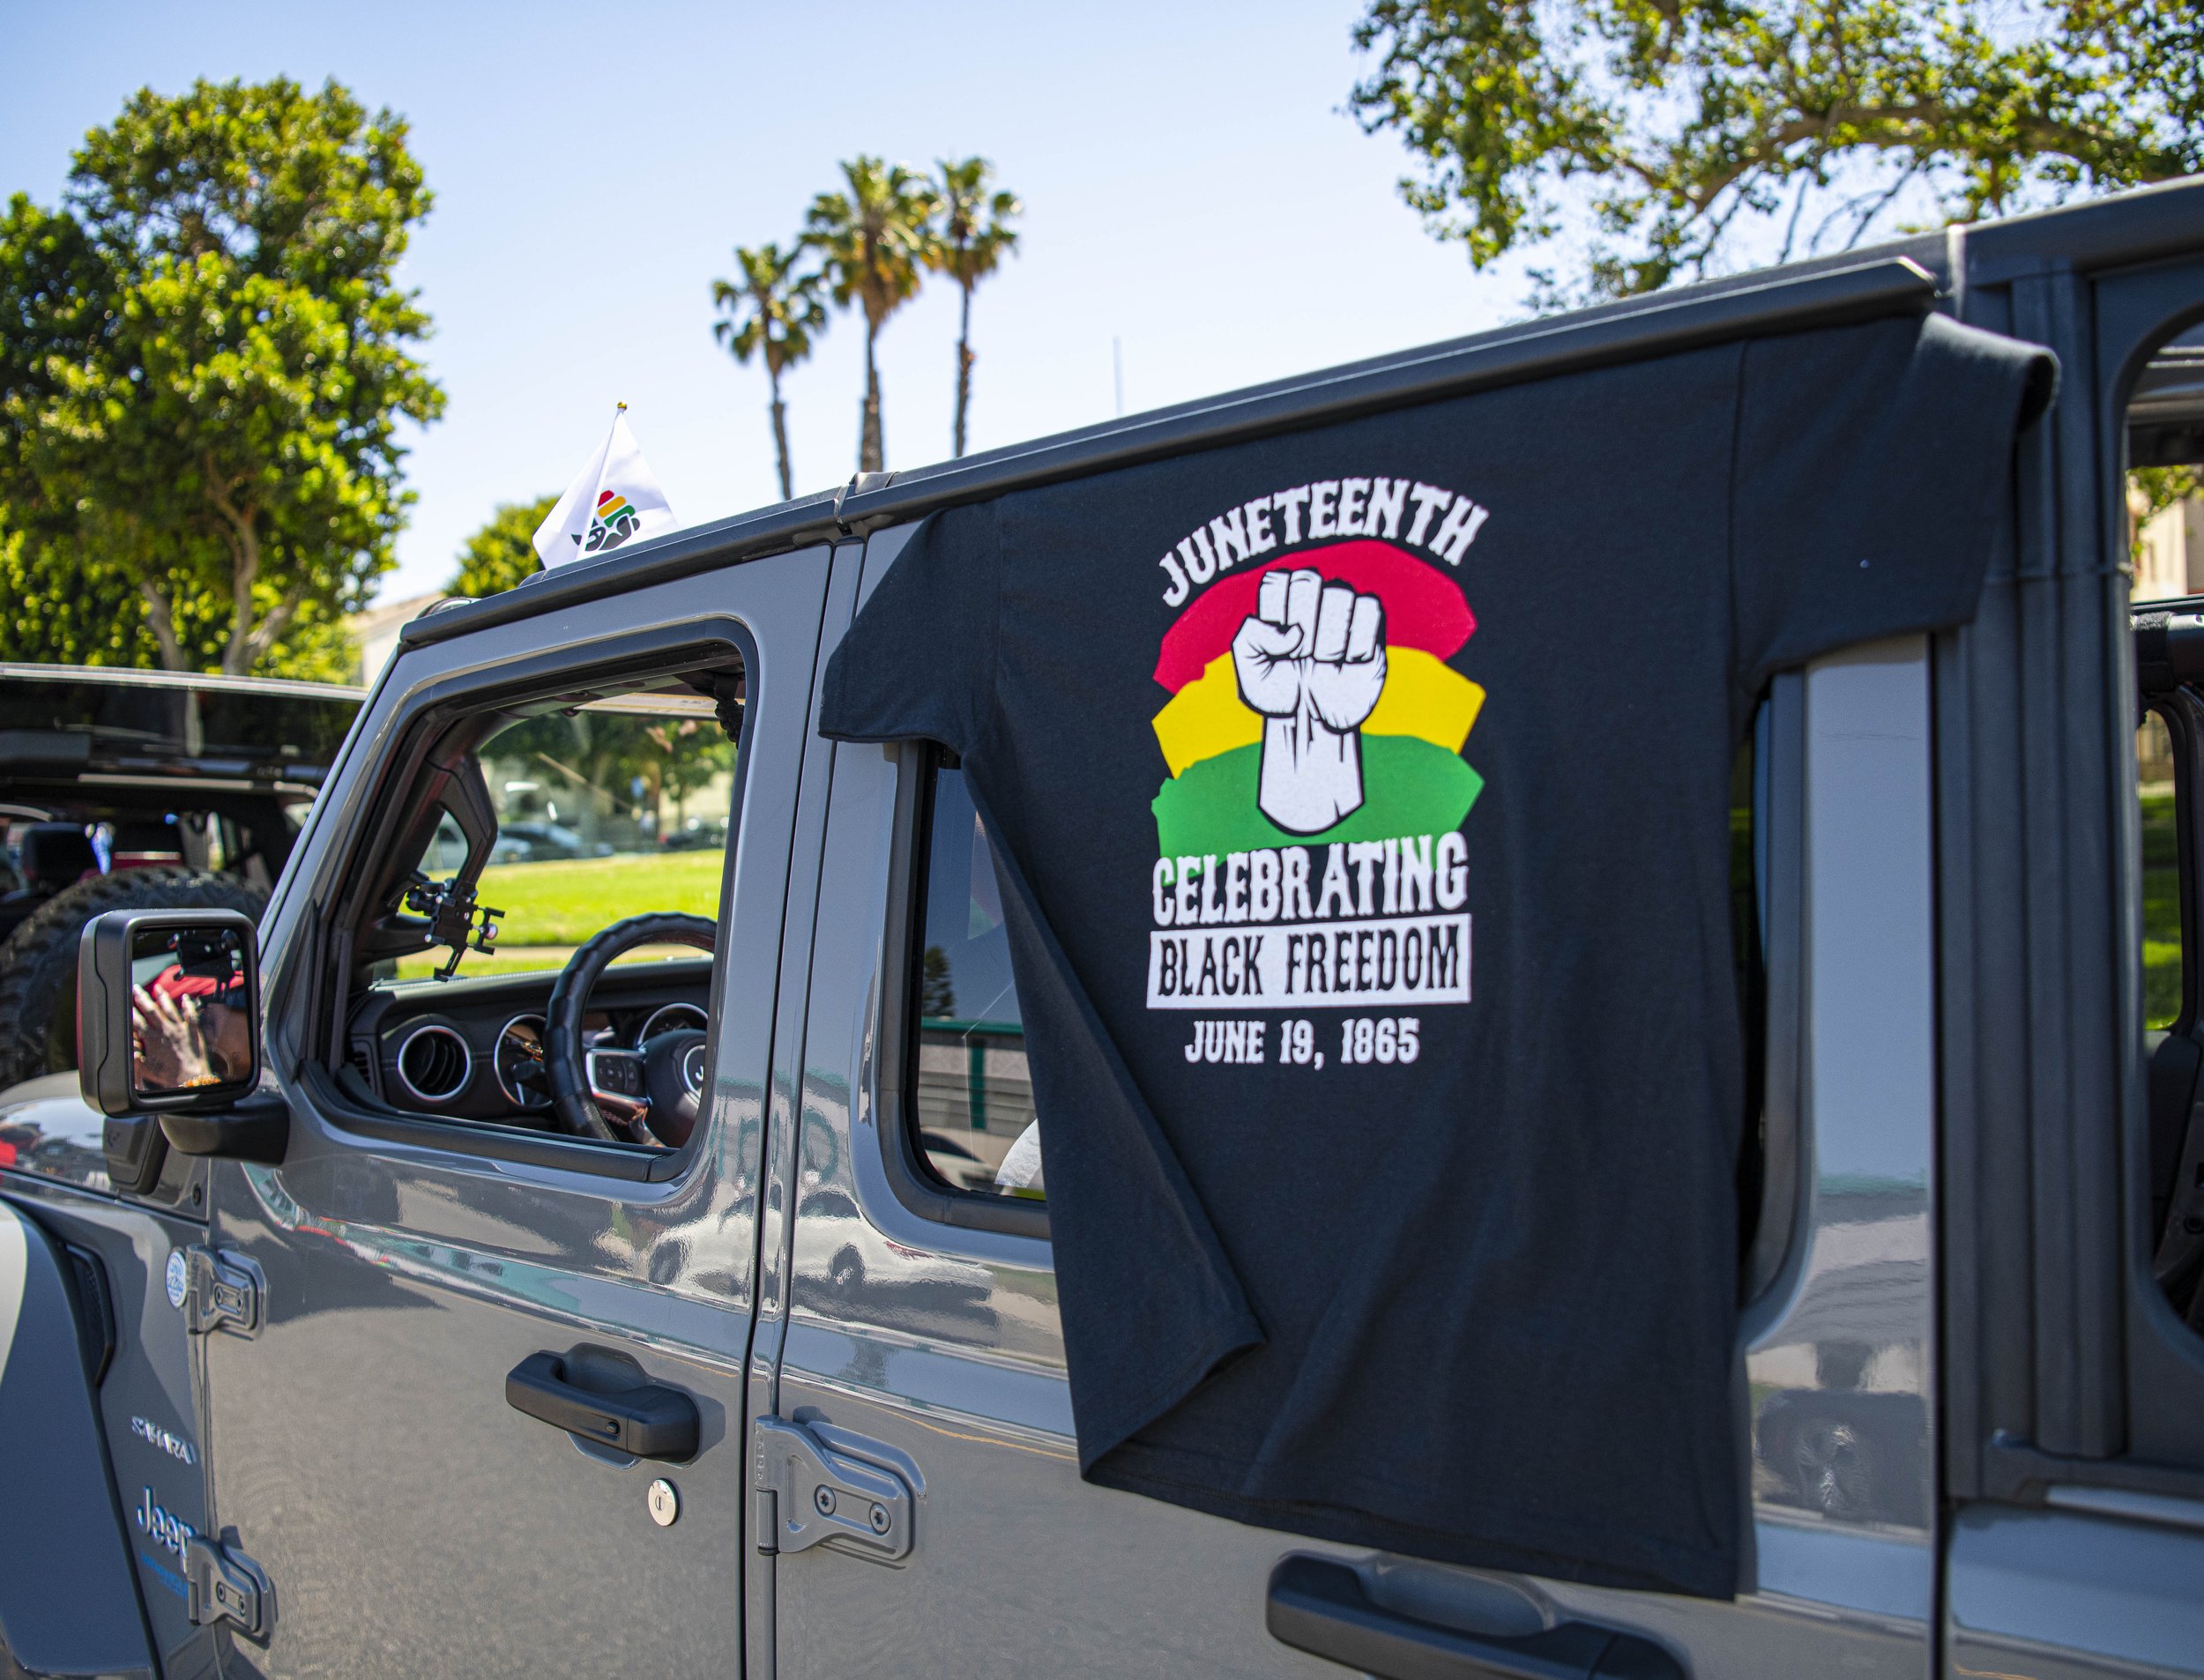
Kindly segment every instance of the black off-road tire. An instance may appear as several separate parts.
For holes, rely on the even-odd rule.
[[[175,866],[156,866],[93,877],[63,890],[24,921],[0,948],[0,1089],[46,1074],[67,1071],[77,1067],[76,980],[79,939],[86,924],[101,914],[116,910],[202,909],[238,911],[257,920],[266,903],[266,895],[237,877]]]

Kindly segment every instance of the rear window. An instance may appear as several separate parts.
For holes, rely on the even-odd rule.
[[[1023,1024],[989,841],[960,769],[941,766],[934,771],[915,982],[918,1015],[913,1144],[933,1176],[955,1190],[1035,1198],[1043,1195],[1039,1131],[1028,1069]]]
[[[267,683],[249,689],[206,688],[158,682],[117,682],[10,674],[0,676],[0,756],[16,762],[90,764],[122,769],[178,760],[197,761],[207,772],[278,774],[313,782],[331,764],[359,707],[356,695],[335,690],[325,697]]]

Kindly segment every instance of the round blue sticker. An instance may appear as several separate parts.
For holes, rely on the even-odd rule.
[[[167,1296],[172,1307],[181,1309],[186,1294],[188,1276],[187,1262],[182,1251],[173,1251],[168,1260],[165,1276]]]

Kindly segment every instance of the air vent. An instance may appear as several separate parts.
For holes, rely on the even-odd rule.
[[[464,1040],[450,1028],[439,1025],[426,1025],[415,1029],[400,1045],[397,1064],[399,1079],[412,1095],[422,1102],[436,1104],[450,1101],[465,1089],[472,1073],[472,1056]]]
[[[349,1058],[351,1065],[359,1074],[370,1092],[379,1096],[381,1092],[373,1038],[361,1037],[352,1038],[349,1043]]]

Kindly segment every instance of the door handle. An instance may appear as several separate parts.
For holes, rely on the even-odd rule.
[[[699,1446],[699,1416],[694,1401],[681,1390],[653,1383],[614,1392],[598,1392],[569,1381],[561,1357],[547,1351],[529,1355],[507,1375],[505,1391],[508,1405],[529,1416],[637,1457],[681,1461],[695,1457]]]
[[[1385,1608],[1373,1601],[1354,1569],[1313,1555],[1291,1555],[1280,1560],[1270,1580],[1266,1621],[1271,1635],[1284,1644],[1385,1680],[1685,1680],[1685,1670],[1669,1653],[1649,1640],[1591,1624],[1572,1620],[1527,1636],[1494,1636],[1462,1632]]]

